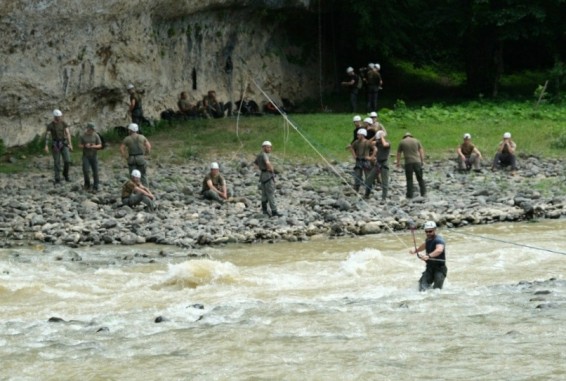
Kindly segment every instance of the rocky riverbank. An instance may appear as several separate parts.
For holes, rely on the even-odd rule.
[[[200,192],[203,178],[208,171],[209,162],[195,162],[173,166],[150,161],[150,186],[158,198],[158,210],[150,213],[141,206],[134,208],[120,205],[120,190],[127,177],[127,168],[120,164],[101,163],[101,189],[96,195],[82,190],[82,170],[76,165],[72,167],[72,181],[56,187],[52,181],[51,161],[37,159],[29,173],[0,175],[0,190],[2,194],[0,221],[0,247],[20,246],[39,242],[76,247],[107,244],[133,245],[148,242],[197,249],[203,245],[309,240],[314,236],[327,237],[374,234],[407,229],[412,222],[420,226],[424,220],[433,219],[441,226],[452,227],[539,218],[560,218],[566,216],[566,196],[564,192],[565,161],[527,157],[520,159],[521,168],[514,175],[506,171],[492,172],[484,169],[482,173],[458,173],[452,161],[435,162],[425,165],[425,178],[428,190],[427,198],[405,199],[405,173],[395,171],[391,173],[390,201],[380,202],[380,191],[374,191],[372,198],[365,200],[341,179],[351,182],[352,163],[335,163],[333,168],[320,165],[297,165],[286,163],[280,165],[276,181],[278,206],[284,217],[270,218],[261,214],[257,172],[251,163],[252,158],[221,162],[221,172],[235,191],[236,198],[223,204],[202,199]]]

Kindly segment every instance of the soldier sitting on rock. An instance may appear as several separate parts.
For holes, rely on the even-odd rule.
[[[212,162],[210,168],[210,172],[205,177],[203,181],[202,188],[202,196],[206,199],[217,201],[221,203],[227,201],[231,197],[232,193],[228,188],[226,182],[224,178],[220,173],[219,166],[217,162]]]
[[[122,188],[122,204],[127,205],[131,207],[144,203],[148,207],[150,211],[156,210],[155,197],[150,190],[141,183],[141,172],[137,169],[132,171],[131,175],[131,179],[124,184]]]

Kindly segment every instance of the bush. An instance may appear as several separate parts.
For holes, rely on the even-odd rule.
[[[566,134],[563,133],[557,138],[552,141],[550,145],[551,145],[552,148],[557,149],[566,149]]]

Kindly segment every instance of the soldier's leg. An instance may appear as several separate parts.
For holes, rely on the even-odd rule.
[[[268,208],[268,199],[266,186],[265,185],[267,184],[262,183],[261,185],[260,183],[261,193],[261,201],[262,213],[268,215],[270,215]]]
[[[362,183],[362,180],[363,172],[361,168],[355,168],[354,171],[354,188],[356,192],[358,192]]]
[[[70,155],[68,147],[62,147],[61,152],[63,160],[63,174],[66,181],[70,181],[69,173],[70,165]]]
[[[438,270],[434,273],[434,282],[433,288],[438,289],[442,289],[444,281],[446,276],[445,275],[442,271]]]
[[[56,183],[60,182],[61,178],[61,152],[53,148],[52,153],[53,160],[54,164],[54,179]]]
[[[425,270],[422,274],[420,279],[419,280],[419,291],[425,291],[429,289],[433,282],[433,277],[431,273],[427,270]]]
[[[378,169],[378,165],[374,165],[373,168],[366,173],[365,186],[365,197],[369,197],[373,188],[373,184],[375,180],[376,174]]]
[[[273,180],[267,182],[266,186],[267,200],[269,204],[271,210],[271,214],[274,215],[278,215],[277,208],[275,201],[275,184]]]
[[[472,166],[473,170],[478,171],[480,170],[480,158],[478,154],[472,153],[470,157],[470,161],[472,164]]]
[[[409,199],[413,197],[413,188],[414,190],[413,181],[413,169],[412,164],[405,164],[405,168],[406,186],[406,198],[410,198]]]
[[[93,190],[98,192],[99,188],[99,179],[98,164],[98,160],[96,156],[90,159],[93,173]]]
[[[422,197],[426,196],[426,185],[423,176],[423,169],[421,165],[419,164],[414,164],[414,169],[417,180],[419,186],[420,194]]]
[[[381,163],[380,162],[381,172],[381,178],[382,196],[382,200],[384,200],[387,198],[388,194],[389,175],[389,171],[388,162],[386,161]]]
[[[211,190],[207,190],[203,192],[203,197],[206,199],[221,202],[223,202],[222,198],[215,192]]]
[[[87,190],[91,187],[90,181],[89,170],[90,164],[89,160],[86,156],[82,156],[82,167],[84,183],[84,189]]]

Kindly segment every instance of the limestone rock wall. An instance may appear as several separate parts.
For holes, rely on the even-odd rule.
[[[128,124],[126,116],[128,98],[125,87],[129,82],[146,91],[143,101],[146,116],[157,119],[163,109],[176,108],[177,95],[183,90],[188,91],[191,99],[197,101],[210,89],[215,89],[222,100],[238,100],[243,92],[260,104],[265,100],[254,83],[258,84],[271,96],[298,100],[315,96],[318,89],[318,70],[315,58],[307,59],[299,65],[290,63],[289,56],[302,49],[291,45],[274,14],[290,10],[307,12],[309,0],[129,0],[18,0],[0,2],[0,136],[7,147],[26,143],[43,132],[54,108],[60,108],[75,134],[89,121],[93,121],[102,129]],[[226,58],[231,56],[234,68],[230,75],[225,72]],[[265,17],[266,9],[272,12],[270,18]]]

